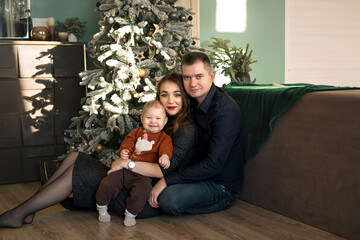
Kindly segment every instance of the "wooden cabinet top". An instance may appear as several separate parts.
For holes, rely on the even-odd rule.
[[[5,44],[22,45],[83,45],[87,43],[85,42],[69,42],[51,41],[42,41],[24,40],[0,40],[0,44]]]

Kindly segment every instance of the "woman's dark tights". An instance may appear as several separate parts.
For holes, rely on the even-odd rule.
[[[64,159],[62,163],[59,167],[49,179],[34,195],[27,200],[22,203],[18,206],[0,215],[0,227],[17,228],[22,227],[23,223],[31,223],[34,217],[34,213],[43,209],[49,207],[58,203],[66,198],[71,194],[72,190],[72,176],[74,164],[78,154],[77,152],[72,152]]]

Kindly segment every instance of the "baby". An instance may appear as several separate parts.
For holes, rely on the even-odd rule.
[[[171,138],[162,130],[167,121],[165,108],[158,100],[148,101],[144,106],[141,117],[142,127],[137,128],[131,132],[126,136],[119,149],[118,153],[123,160],[130,160],[127,169],[123,169],[112,167],[107,176],[103,178],[96,194],[97,209],[99,213],[99,221],[104,222],[109,222],[111,217],[107,210],[108,203],[124,188],[129,190],[129,196],[126,200],[127,206],[126,205],[124,224],[126,226],[134,226],[136,223],[135,217],[144,207],[152,188],[152,179],[132,172],[135,167],[137,161],[144,161],[154,163],[158,162],[165,169],[169,167],[173,148]]]

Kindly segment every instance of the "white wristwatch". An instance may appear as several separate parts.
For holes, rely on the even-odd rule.
[[[132,171],[135,167],[136,163],[135,165],[135,161],[131,160],[128,164],[128,170]]]

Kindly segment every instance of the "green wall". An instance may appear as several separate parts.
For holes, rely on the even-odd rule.
[[[252,79],[256,77],[256,83],[269,83],[273,82],[284,83],[284,54],[285,34],[284,30],[285,26],[285,0],[247,0],[247,24],[246,31],[242,33],[231,33],[217,32],[215,27],[216,19],[216,0],[200,0],[200,34],[201,46],[205,47],[212,42],[211,36],[231,40],[230,45],[245,47],[248,42],[253,52],[252,58],[259,61],[251,65],[253,70],[250,74]]]
[[[257,79],[256,83],[268,83],[275,82],[284,83],[284,18],[285,0],[247,0],[247,30],[242,33],[221,33],[216,31],[215,26],[216,17],[215,13],[216,7],[216,0],[200,0],[200,38],[202,47],[206,47],[212,41],[210,37],[218,37],[231,40],[231,45],[245,47],[248,42],[253,52],[252,58],[259,61],[252,65],[251,77]],[[81,21],[86,21],[87,25],[85,31],[84,36],[80,37],[78,41],[89,41],[98,30],[99,12],[95,11],[98,0],[31,0],[31,9],[32,17],[40,18],[55,17],[55,21],[63,21],[68,17],[79,17]]]
[[[98,31],[98,23],[97,23],[100,18],[99,12],[95,12],[97,0],[39,0],[30,0],[31,6],[31,13],[32,17],[37,18],[42,18],[55,17],[55,23],[58,21],[64,22],[66,18],[71,17],[79,17],[80,21],[85,21],[87,22],[85,31],[83,36],[78,39],[80,41],[87,41],[91,40],[93,35]]]

